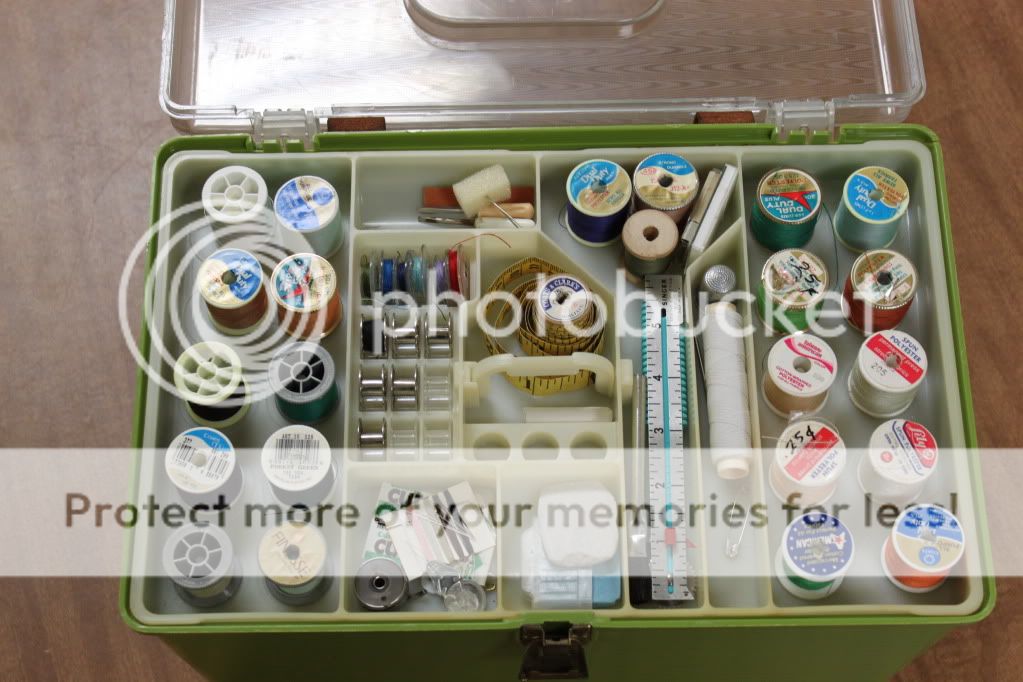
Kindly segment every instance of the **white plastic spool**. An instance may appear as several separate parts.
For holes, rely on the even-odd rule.
[[[232,541],[228,535],[220,526],[201,524],[188,524],[177,528],[165,542],[162,553],[163,571],[174,584],[176,590],[183,600],[198,608],[214,608],[229,600],[239,589],[242,580],[238,572]]]
[[[916,422],[902,419],[893,419],[880,424],[872,434],[867,452],[863,455],[858,468],[858,478],[861,489],[879,504],[892,504],[901,508],[913,503],[921,494],[928,480],[937,468],[939,452],[936,440],[926,427]]]
[[[846,465],[847,453],[845,444],[835,427],[827,422],[815,419],[806,419],[790,423],[779,436],[770,470],[769,484],[774,494],[784,503],[797,504],[804,508],[825,503],[833,496]]]
[[[198,229],[189,236],[198,260],[203,261],[219,249],[230,246],[258,251],[260,246],[266,244],[270,235],[271,215],[272,211],[266,182],[258,172],[245,166],[235,165],[222,168],[211,174],[204,183],[201,193],[201,202],[209,223],[208,229]],[[252,230],[239,228],[251,225]],[[222,234],[229,229],[230,235]]]
[[[179,394],[185,402],[186,410],[195,423],[217,428],[226,428],[240,421],[249,409],[248,387],[243,377],[243,369],[240,357],[231,347],[222,342],[199,342],[191,346],[180,355],[174,367],[174,383]]]
[[[335,485],[336,469],[328,441],[319,431],[309,426],[298,424],[291,424],[277,430],[267,438],[261,453],[261,467],[275,497],[282,503],[290,506],[303,505],[311,508],[326,499]]]

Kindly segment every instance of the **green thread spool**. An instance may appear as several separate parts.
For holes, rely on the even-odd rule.
[[[796,518],[785,530],[775,558],[775,572],[782,587],[795,597],[806,600],[818,600],[830,596],[839,588],[853,560],[854,544],[851,532],[837,517],[824,513],[807,513]]]
[[[809,174],[801,170],[792,168],[780,168],[768,172],[760,180],[751,213],[750,224],[751,232],[757,241],[773,251],[804,246],[811,240],[822,206],[822,200],[819,182]]]
[[[756,294],[757,311],[766,325],[776,331],[790,333],[807,330],[815,319],[829,286],[829,275],[826,267],[819,257],[802,249],[787,249],[773,254],[765,264]],[[778,317],[783,317],[787,324]]]
[[[848,248],[854,251],[865,251],[885,248],[894,241],[908,207],[910,196],[908,186],[904,179],[892,170],[877,165],[859,169],[847,179],[843,192],[842,201],[835,216],[834,225],[837,239]]]
[[[291,421],[309,423],[320,421],[334,409],[339,400],[339,390],[336,383],[334,363],[328,352],[316,343],[299,342],[283,346],[272,358],[269,368],[269,384],[275,396],[275,401],[280,412]]]

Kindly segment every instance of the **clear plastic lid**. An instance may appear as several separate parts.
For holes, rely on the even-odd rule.
[[[275,110],[289,110],[291,119],[316,131],[331,116],[384,116],[389,129],[542,125],[689,122],[697,111],[743,110],[786,128],[831,128],[840,123],[903,120],[924,92],[925,84],[913,0],[474,0],[167,0],[161,95],[162,105],[184,132],[253,131],[264,121],[283,119]]]

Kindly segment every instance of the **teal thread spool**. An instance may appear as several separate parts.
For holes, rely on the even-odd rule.
[[[273,357],[269,366],[269,384],[274,394],[276,404],[282,415],[294,422],[309,423],[320,421],[334,409],[339,400],[339,390],[336,383],[334,363],[328,352],[317,344],[298,342],[282,347]]]
[[[856,170],[847,180],[844,187],[841,203],[835,216],[835,233],[840,242],[854,252],[886,248],[894,241],[909,205],[910,195],[908,186],[904,179],[892,170],[877,165]]]
[[[828,288],[830,279],[826,266],[819,257],[802,249],[787,249],[774,254],[765,264],[756,294],[757,311],[767,326],[779,332],[790,333],[807,330],[815,318]]]
[[[792,168],[780,168],[768,172],[760,180],[751,213],[750,222],[751,232],[757,241],[773,251],[804,246],[810,241],[823,205],[819,183],[809,174],[801,170]]]

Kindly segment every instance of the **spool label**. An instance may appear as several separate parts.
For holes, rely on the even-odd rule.
[[[314,311],[323,307],[336,292],[336,277],[333,267],[322,257],[310,254],[292,255],[280,263],[274,273],[273,290],[275,297],[279,303],[299,312]]]
[[[209,303],[220,308],[235,308],[247,303],[255,297],[262,285],[262,270],[258,261],[248,252],[238,249],[224,249],[215,253],[202,264],[198,278],[200,294]]]
[[[845,201],[852,212],[861,219],[869,222],[888,223],[902,216],[907,209],[909,201],[909,191],[907,183],[895,172],[883,167],[874,166],[860,169],[847,180],[845,191]]]
[[[822,261],[812,253],[799,249],[788,249],[774,254],[765,265],[764,276],[764,283],[766,290],[777,304],[788,306],[807,306],[822,297],[827,289],[828,279],[827,271]]]
[[[176,437],[167,450],[165,461],[165,468],[169,478],[180,489],[195,494],[202,494],[216,490],[229,479],[236,465],[236,459],[233,446],[224,434],[212,428],[201,427],[188,430]]]
[[[613,215],[623,209],[631,199],[632,187],[627,173],[618,164],[603,160],[593,160],[581,164],[574,169],[568,179],[568,196],[573,206],[585,215],[596,217]]]
[[[829,389],[834,381],[837,370],[837,359],[833,351],[823,340],[808,334],[798,334],[789,336],[777,342],[770,352],[768,359],[768,369],[774,382],[783,390],[792,395],[807,397],[817,395]]]
[[[927,428],[915,422],[895,419],[884,423],[875,431],[871,439],[869,454],[875,470],[888,479],[905,484],[915,484],[927,478],[936,466],[938,455],[937,442]]]
[[[940,573],[948,571],[958,562],[962,555],[965,543],[963,530],[957,518],[945,509],[932,505],[923,505],[911,508],[904,512],[893,530],[892,540],[899,555],[910,567],[930,573]]]
[[[900,390],[905,390],[919,383],[925,375],[927,364],[926,355],[919,343],[907,334],[890,330],[886,330],[872,335],[864,344],[860,357],[861,369],[864,375],[885,388]]]
[[[288,181],[278,192],[273,206],[279,219],[286,227],[298,231],[315,231],[330,223],[338,213],[338,197],[333,187],[323,179],[312,176],[301,176]]]
[[[822,422],[812,420],[797,423],[787,428],[779,438],[780,467],[794,480],[809,485],[820,485],[829,482],[842,471],[846,457],[845,446],[837,432]]]
[[[331,453],[325,438],[313,428],[300,425],[292,425],[275,432],[268,440],[262,451],[262,468],[268,479],[276,486],[285,490],[298,491],[307,490],[324,479],[331,467]]]
[[[591,303],[588,290],[582,282],[570,276],[557,276],[545,281],[543,285],[538,292],[538,299],[541,310],[546,319],[557,323],[577,320],[587,313]]]
[[[853,540],[850,532],[838,518],[825,513],[810,513],[802,516],[794,521],[786,530],[783,546],[791,566],[806,577],[823,582],[841,576],[851,562],[853,554]]]
[[[649,206],[662,210],[676,209],[688,205],[695,196],[700,183],[696,170],[688,160],[675,154],[660,153],[649,156],[639,163],[634,174],[634,185],[636,194]]]
[[[279,585],[295,587],[308,582],[320,574],[325,564],[327,548],[325,540],[321,532],[312,524],[287,522],[280,527],[271,529],[264,535],[259,548],[259,563],[263,574]]]
[[[852,269],[852,284],[860,299],[869,304],[886,308],[898,308],[912,301],[917,288],[918,280],[916,271],[909,259],[899,253],[888,250],[877,250],[865,253],[858,258]]]
[[[762,180],[758,188],[758,200],[764,213],[775,222],[790,224],[798,224],[806,222],[819,212],[821,204],[821,192],[815,179],[803,171],[792,169],[780,169],[767,174]]]

